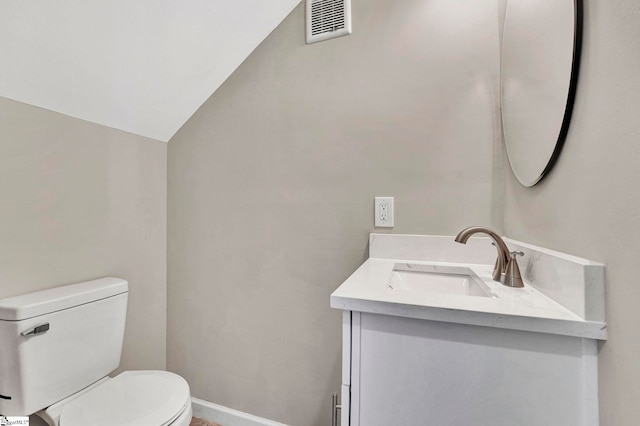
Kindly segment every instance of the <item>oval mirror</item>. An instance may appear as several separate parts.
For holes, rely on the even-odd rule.
[[[576,86],[581,36],[581,9],[580,0],[507,0],[504,22],[501,58],[501,89],[502,123],[507,154],[513,173],[522,185],[529,187],[540,181],[551,168],[560,152],[568,129]]]

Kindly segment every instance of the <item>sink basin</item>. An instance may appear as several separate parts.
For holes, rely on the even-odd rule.
[[[387,285],[388,289],[395,292],[403,292],[417,294],[441,294],[480,297],[496,297],[491,290],[470,268],[466,267],[416,264],[406,263],[396,263]]]

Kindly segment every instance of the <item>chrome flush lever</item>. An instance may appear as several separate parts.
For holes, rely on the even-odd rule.
[[[39,325],[38,325],[31,329],[21,332],[20,334],[25,337],[38,335],[47,332],[50,328],[50,324],[48,323],[44,323]]]

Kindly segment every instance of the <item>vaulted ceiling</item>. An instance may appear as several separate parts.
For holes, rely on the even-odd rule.
[[[0,5],[0,96],[162,141],[168,141],[175,133],[269,33],[287,16],[300,0],[193,0],[187,1],[147,0],[29,0],[25,1],[3,1]]]

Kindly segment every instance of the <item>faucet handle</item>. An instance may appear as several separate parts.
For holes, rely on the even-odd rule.
[[[524,285],[519,268],[517,261],[517,256],[524,256],[524,253],[521,251],[511,251],[509,261],[508,261],[504,277],[504,285],[511,287],[521,288],[525,286]]]

